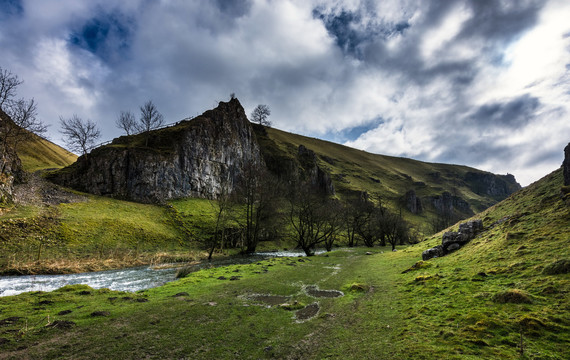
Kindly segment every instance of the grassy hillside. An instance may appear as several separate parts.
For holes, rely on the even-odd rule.
[[[267,161],[279,161],[279,157],[295,158],[300,144],[317,153],[319,165],[330,174],[339,197],[346,197],[355,191],[366,191],[369,195],[380,197],[382,201],[394,210],[403,210],[404,216],[426,233],[430,232],[429,223],[435,216],[435,210],[427,198],[441,195],[445,191],[468,202],[474,214],[502,200],[505,196],[493,196],[479,190],[484,186],[476,181],[467,181],[467,173],[474,173],[483,175],[488,173],[465,166],[422,162],[417,160],[374,154],[319,139],[306,137],[266,127],[264,132],[256,125],[256,131]],[[404,203],[404,196],[408,190],[414,190],[417,196],[423,199],[424,212],[417,215],[408,212]],[[509,184],[511,191],[515,190],[516,184]],[[459,215],[467,216],[465,212]]]
[[[35,292],[0,299],[0,359],[41,358],[181,358],[226,359],[240,358],[341,359],[347,358],[404,359],[564,359],[570,358],[570,247],[570,205],[560,197],[561,171],[557,171],[479,215],[484,221],[485,231],[461,249],[445,257],[417,263],[423,250],[441,242],[441,233],[420,244],[389,253],[378,247],[366,256],[367,249],[341,250],[308,259],[284,258],[200,271],[161,287],[132,294],[72,286],[50,293]],[[324,290],[341,290],[342,297],[326,297],[311,286]],[[308,309],[318,310],[314,317],[305,318]]]
[[[75,162],[78,157],[74,154],[47,140],[32,134],[30,139],[25,140],[23,143],[19,144],[17,153],[22,162],[22,165],[25,171],[33,172],[39,170],[55,168],[62,168]]]
[[[425,333],[432,334],[422,346],[442,355],[451,351],[456,354],[477,352],[489,358],[509,358],[548,359],[569,358],[570,351],[570,203],[561,199],[562,171],[558,170],[477,216],[484,221],[486,231],[457,252],[441,258],[418,264],[420,269],[406,274],[403,282],[409,303],[408,311],[414,314],[414,328],[410,328],[406,335],[425,339]],[[439,235],[416,247],[418,257],[421,250],[442,243]]]

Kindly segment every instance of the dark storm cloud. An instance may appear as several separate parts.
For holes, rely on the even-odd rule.
[[[536,0],[521,2],[506,2],[491,0],[471,0],[468,5],[473,11],[473,16],[465,22],[461,32],[460,32],[457,39],[467,39],[475,37],[479,37],[492,40],[497,44],[505,44],[517,38],[527,29],[536,24],[541,9],[545,6],[546,2]]]
[[[101,58],[104,62],[115,61],[126,56],[131,43],[136,23],[133,18],[124,14],[119,11],[107,12],[99,8],[96,15],[77,27],[70,35],[69,42],[73,45],[88,51]]]
[[[0,20],[12,17],[18,17],[22,15],[24,11],[23,5],[21,0],[0,0]]]
[[[529,123],[535,116],[537,110],[540,106],[540,99],[526,94],[507,102],[497,102],[480,106],[469,118],[470,121],[475,123],[475,126],[480,127],[496,126],[497,127],[522,127]]]

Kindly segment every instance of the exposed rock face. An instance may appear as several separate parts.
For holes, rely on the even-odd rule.
[[[423,210],[422,203],[419,197],[417,197],[415,191],[413,190],[409,190],[405,195],[405,199],[406,207],[410,212],[414,214],[418,214],[422,212]]]
[[[482,220],[474,220],[459,224],[459,232],[446,232],[442,237],[442,244],[426,250],[422,254],[422,260],[428,260],[435,257],[441,257],[459,249],[473,239],[479,233],[483,230],[483,224]]]
[[[568,143],[564,149],[564,161],[562,164],[563,169],[564,173],[564,185],[569,187],[570,183],[570,143]]]
[[[114,140],[112,144],[97,149],[86,155],[79,158],[75,164],[55,174],[52,179],[59,184],[90,193],[143,202],[158,202],[174,198],[189,197],[216,198],[220,193],[223,186],[233,189],[243,166],[249,163],[258,164],[262,162],[258,143],[243,108],[236,98],[228,102],[220,102],[219,106],[190,121],[183,121],[171,128],[153,131],[149,135],[148,147],[132,146],[128,137],[122,137]]]
[[[23,174],[21,163],[19,158],[12,148],[8,147],[2,142],[2,138],[0,136],[0,206],[3,205],[12,203],[14,192],[14,182],[20,180]],[[0,125],[6,125],[7,123],[12,121],[6,113],[0,109]],[[0,126],[0,131],[2,131],[3,126]]]
[[[504,175],[497,175],[489,173],[467,172],[464,179],[469,185],[474,192],[480,195],[486,195],[503,198],[522,188],[516,181],[514,176],[510,174]]]
[[[450,192],[445,191],[440,195],[431,197],[431,201],[434,207],[438,213],[443,214],[452,214],[455,209],[467,215],[475,215],[467,202],[461,198],[457,196],[452,196]]]
[[[305,174],[305,180],[309,182],[313,186],[321,190],[328,195],[335,195],[335,190],[332,181],[328,173],[327,173],[318,166],[316,154],[311,150],[302,145],[300,145],[298,149],[298,157]]]

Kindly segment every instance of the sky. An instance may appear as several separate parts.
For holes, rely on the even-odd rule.
[[[64,144],[59,133],[59,117],[77,116],[98,122],[104,142],[123,134],[114,124],[120,112],[127,109],[138,115],[141,104],[151,99],[169,123],[200,114],[235,94],[249,115],[257,104],[268,104],[274,128],[336,142],[378,154],[408,157],[424,161],[466,165],[500,174],[512,173],[524,187],[561,166],[564,148],[570,137],[570,0],[477,0],[465,1],[385,0],[0,0],[0,68],[10,70],[25,82],[18,88],[18,97],[37,100],[39,118],[49,126],[48,137],[60,145]]]

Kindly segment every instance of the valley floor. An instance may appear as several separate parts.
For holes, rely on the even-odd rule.
[[[556,332],[568,331],[568,314],[558,314],[558,322],[535,324],[535,328],[520,330],[512,324],[526,315],[528,319],[536,318],[545,304],[497,304],[482,297],[473,302],[472,292],[467,293],[468,287],[479,286],[483,291],[488,284],[464,282],[442,284],[436,279],[430,282],[420,276],[422,269],[401,274],[418,260],[418,248],[411,247],[392,253],[376,249],[372,255],[366,255],[367,249],[338,250],[328,254],[309,258],[276,258],[253,264],[203,270],[161,287],[136,293],[95,290],[81,285],[68,287],[49,293],[31,293],[0,299],[0,359],[103,359],[114,358],[129,359],[152,358],[204,359],[269,358],[292,359],[352,358],[357,359],[469,359],[490,358],[513,359],[524,358],[565,359],[569,354],[568,334],[556,337]],[[342,291],[343,296],[329,297],[330,293],[322,290]]]

